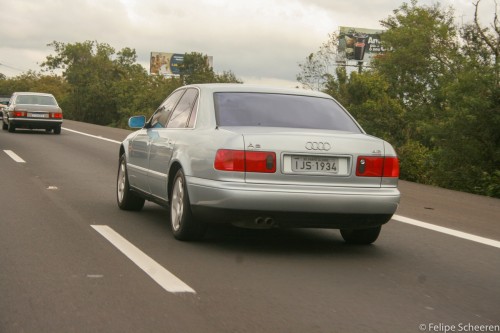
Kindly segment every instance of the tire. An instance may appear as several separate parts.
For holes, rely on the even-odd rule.
[[[10,123],[8,125],[8,132],[12,133],[15,132],[15,128],[16,130],[15,126]]]
[[[381,226],[376,227],[363,229],[341,229],[340,232],[342,236],[346,243],[351,244],[366,245],[371,244],[376,241],[379,235],[381,230]]]
[[[130,190],[128,179],[128,175],[126,167],[126,161],[124,153],[120,158],[119,162],[119,166],[117,176],[117,203],[120,209],[124,210],[133,211],[139,211],[144,207],[145,199],[141,197],[137,194]]]
[[[53,129],[53,133],[59,135],[61,132],[61,126],[59,126]]]
[[[188,241],[198,240],[202,239],[206,230],[206,225],[195,219],[191,211],[190,203],[184,174],[181,168],[176,174],[174,178],[171,195],[170,196],[170,215],[171,227],[174,237],[179,240]]]

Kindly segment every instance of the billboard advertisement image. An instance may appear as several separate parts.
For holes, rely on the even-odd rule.
[[[171,53],[159,52],[151,52],[150,70],[150,74],[168,76],[180,75],[179,69],[179,65],[183,62],[184,54]]]
[[[370,29],[351,27],[340,27],[338,55],[339,57],[338,61],[343,61],[354,60],[360,62],[369,62],[370,58],[374,55],[382,53],[384,51],[381,45],[380,40],[383,30]]]
[[[150,74],[155,75],[161,75],[169,77],[176,76],[180,75],[180,66],[183,62],[184,58],[184,54],[178,53],[155,52],[151,52],[150,63]],[[208,64],[211,68],[213,65],[213,56],[208,56]]]

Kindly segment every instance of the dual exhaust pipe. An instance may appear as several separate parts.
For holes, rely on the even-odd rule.
[[[260,226],[264,226],[271,227],[276,225],[276,223],[274,219],[270,217],[257,217],[254,221],[255,225]]]

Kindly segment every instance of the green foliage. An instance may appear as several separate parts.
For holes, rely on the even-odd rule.
[[[90,41],[72,44],[67,44],[53,41],[49,46],[53,46],[57,54],[48,56],[41,66],[49,70],[62,69],[64,78],[72,88],[72,93],[68,96],[67,105],[67,115],[73,119],[103,125],[107,125],[113,122],[119,115],[116,97],[113,93],[116,83],[124,79],[130,71],[126,57],[134,57],[135,51],[131,54],[123,53],[115,60],[111,59],[116,51],[107,44]]]
[[[384,139],[396,145],[405,141],[405,134],[402,130],[404,118],[403,120],[404,109],[398,99],[392,96],[389,89],[389,85],[384,77],[379,72],[366,71],[362,73],[352,72],[349,78],[346,76],[345,67],[338,68],[336,77],[332,76],[327,83],[325,92],[329,94],[335,98],[348,109],[364,129],[368,133]]]
[[[184,84],[207,83],[215,82],[215,74],[212,67],[209,66],[208,56],[197,53],[191,53],[186,55],[185,53],[183,63],[179,67],[181,79]]]
[[[427,184],[434,185],[432,173],[435,167],[432,162],[432,153],[429,148],[416,141],[409,140],[397,148],[398,154],[400,161],[400,177],[405,180]]]
[[[22,74],[15,78],[7,78],[3,80],[0,80],[0,95],[6,95],[8,96],[17,91],[31,91],[52,93],[58,101],[61,106],[69,92],[68,86],[62,77],[55,75],[43,75],[33,71],[29,71],[23,74]]]
[[[180,77],[169,78],[149,74],[141,65],[137,64],[137,55],[135,50],[127,47],[117,52],[109,44],[90,41],[74,43],[65,43],[54,41],[48,45],[54,48],[55,54],[49,55],[41,65],[42,73],[30,71],[14,78],[0,77],[0,95],[9,95],[16,91],[29,91],[48,92],[54,94],[64,112],[65,118],[103,125],[126,127],[129,116],[141,114],[149,116],[172,91],[185,84],[218,82],[223,83],[242,83],[230,70],[219,74],[215,73],[209,65],[207,56],[197,53],[186,54]],[[62,72],[62,76],[53,73],[57,71]]]
[[[342,104],[346,106],[349,104],[349,93],[348,95],[349,82],[346,69],[345,67],[338,67],[336,70],[336,76],[324,74],[324,76],[328,78],[324,85],[325,87],[323,91],[329,94]]]
[[[297,78],[327,78],[318,87],[335,97],[353,114],[368,133],[384,138],[395,146],[400,159],[402,179],[485,195],[500,197],[500,25],[496,15],[491,28],[484,28],[479,25],[477,14],[481,0],[475,2],[474,23],[458,29],[454,20],[452,8],[443,9],[437,4],[430,6],[420,6],[416,0],[403,4],[390,16],[380,23],[388,30],[382,35],[382,42],[388,51],[372,63],[372,68],[360,74],[356,73],[347,74],[345,68],[337,68],[332,75],[324,64],[334,57],[334,52],[323,58],[321,51],[310,55],[305,63],[299,65],[301,72]],[[316,88],[307,82],[315,82],[304,80],[303,85]]]
[[[208,56],[200,53],[192,52],[194,53],[185,54],[183,62],[180,66],[180,78],[183,84],[217,83],[243,83],[230,71],[220,74],[216,74],[213,69],[209,64]]]
[[[115,121],[108,125],[124,128],[127,128],[127,123],[129,118],[134,115],[145,115],[149,117],[167,96],[176,89],[182,85],[181,80],[174,78],[165,78],[161,76],[148,76],[147,74],[142,77],[135,77],[135,79],[123,80],[115,86],[114,94],[115,94],[117,101],[118,115]]]
[[[408,126],[413,126],[413,130],[409,129],[408,142],[416,141],[427,150],[422,156],[425,160],[424,172],[413,175],[410,179],[439,186],[486,195],[495,195],[499,186],[490,183],[498,173],[500,165],[500,127],[498,73],[495,68],[497,50],[491,47],[477,21],[472,25],[464,27],[459,34],[454,23],[451,10],[444,11],[437,5],[430,7],[418,6],[414,0],[411,5],[403,4],[399,10],[395,11],[395,15],[382,22],[388,29],[383,38],[386,46],[392,50],[375,63],[376,70],[382,72],[389,80],[391,88],[403,102]],[[401,153],[402,165],[411,157],[404,153],[406,145],[397,150]],[[417,157],[424,150],[416,150]]]

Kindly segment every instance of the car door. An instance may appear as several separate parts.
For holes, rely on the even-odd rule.
[[[129,151],[127,163],[127,169],[129,181],[131,186],[146,192],[149,192],[147,185],[148,160],[147,158],[149,151],[148,145],[149,141],[147,130],[145,127],[137,132],[134,138],[129,141]]]
[[[180,132],[184,132],[188,125],[191,113],[197,100],[198,90],[193,88],[188,88],[185,92],[169,117],[166,127],[158,130],[156,135],[151,139],[149,162],[149,186],[153,195],[167,201],[168,199],[167,187],[168,183],[168,174],[170,167],[170,163]]]
[[[150,176],[150,163],[149,158],[151,150],[151,143],[157,141],[160,136],[160,130],[165,128],[170,115],[178,101],[184,90],[177,90],[166,99],[155,112],[144,128],[138,131],[137,135],[130,141],[129,148],[128,170],[130,185],[147,193],[151,193],[148,179]]]

